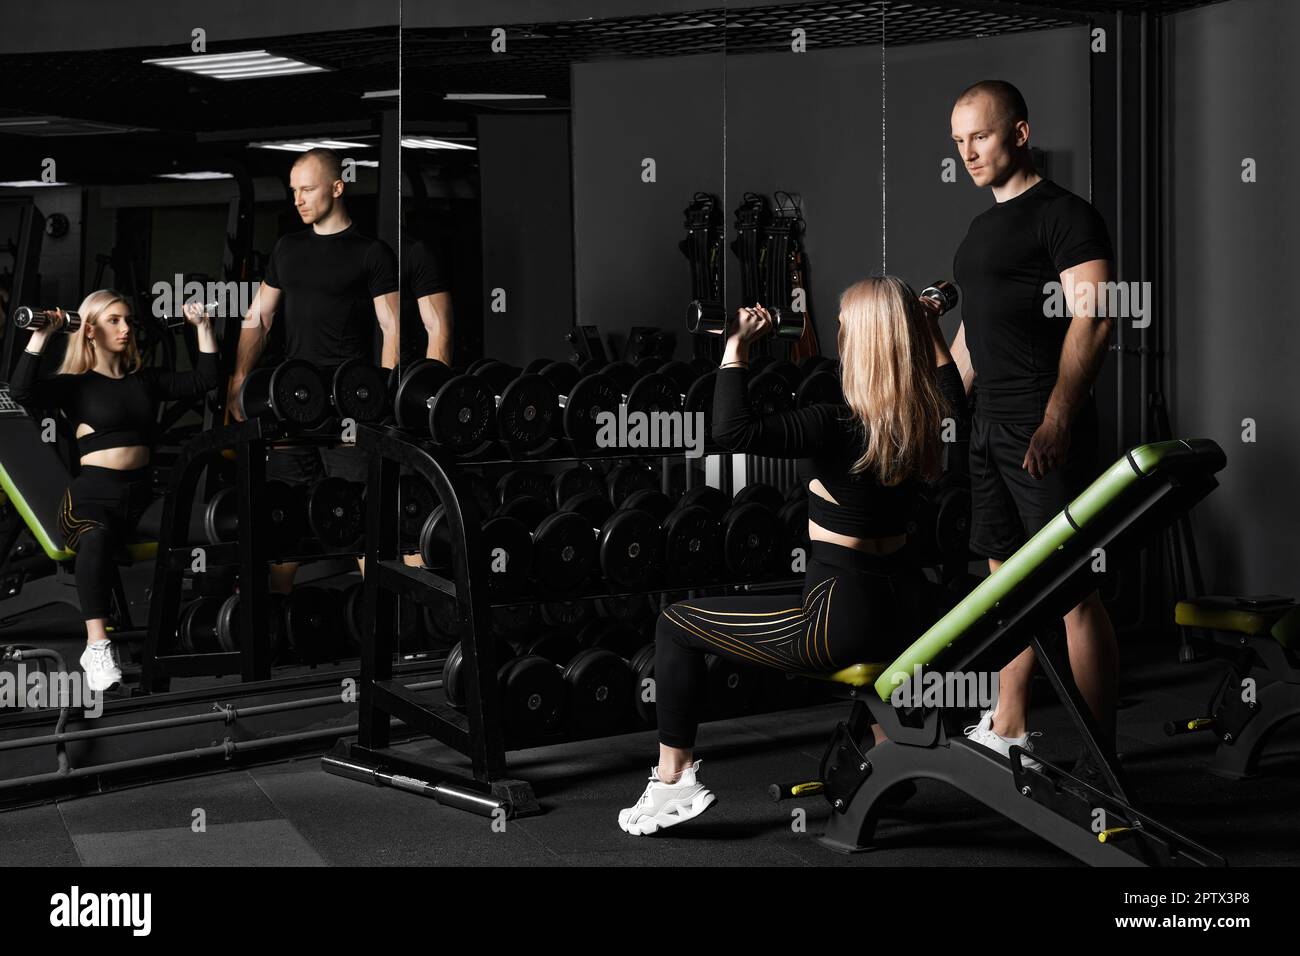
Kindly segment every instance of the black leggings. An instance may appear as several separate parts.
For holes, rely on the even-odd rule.
[[[801,602],[791,596],[727,596],[683,601],[666,608],[657,620],[655,668],[656,710],[661,744],[692,749],[706,694],[706,654],[717,654],[743,662],[803,673],[828,673],[862,662],[890,662],[919,635],[925,579],[908,548],[882,557],[828,543],[812,541]]]
[[[149,468],[122,470],[83,465],[81,471],[65,492],[59,511],[59,528],[64,535],[66,548],[76,553],[76,583],[83,619],[109,618],[115,570],[115,555],[129,542],[141,515],[152,499]]]

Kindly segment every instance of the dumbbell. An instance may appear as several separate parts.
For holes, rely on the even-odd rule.
[[[276,480],[268,480],[262,485],[260,492],[270,549],[275,556],[287,553],[301,541],[307,530],[307,513],[301,493],[287,483]],[[204,513],[204,528],[209,543],[214,544],[233,542],[239,537],[237,490],[231,486],[218,490],[207,504]]]
[[[350,419],[359,424],[370,424],[382,422],[390,413],[388,382],[390,373],[359,358],[352,358],[336,366],[321,369],[322,378],[330,384],[329,393],[331,405],[340,419]]]
[[[937,307],[941,315],[957,307],[960,300],[959,292],[955,284],[947,280],[937,280],[928,286],[919,294],[918,298],[928,300]]]
[[[268,595],[270,610],[267,621],[268,639],[272,663],[286,663],[288,642],[285,636],[285,614],[287,603],[285,596],[271,591]],[[240,595],[236,593],[226,598],[218,609],[213,628],[220,650],[226,652],[235,652],[239,651],[238,630],[238,620]]]
[[[452,641],[431,625],[427,617],[423,612],[426,608],[409,599],[398,596],[398,620],[397,649],[399,653],[429,650],[439,646],[449,647]],[[363,583],[358,581],[340,591],[340,613],[341,627],[337,628],[338,644],[337,657],[357,656],[362,650],[362,618]]]
[[[632,508],[622,508],[615,511],[610,501],[594,492],[586,492],[566,501],[560,513],[578,515],[587,522],[588,534],[594,534],[597,561],[604,581],[612,588],[640,589],[655,583],[663,567],[659,521],[648,512]]]
[[[726,336],[730,326],[730,314],[719,301],[692,300],[688,305],[686,327],[690,334],[708,334]],[[773,335],[780,339],[796,341],[803,336],[807,313],[783,307],[765,306],[771,319]]]
[[[667,584],[689,585],[709,580],[717,575],[721,545],[719,521],[711,509],[700,504],[701,493],[692,488],[675,506],[665,494],[653,489],[643,489],[632,494],[623,503],[624,509],[633,509],[650,515],[659,523],[663,576]],[[724,509],[727,498],[722,495]]]
[[[627,729],[633,718],[634,676],[627,659],[611,649],[597,646],[580,647],[572,637],[563,633],[553,633],[539,638],[520,648],[529,658],[546,660],[567,687],[564,721],[568,736],[574,739],[597,737],[617,733]]]
[[[504,641],[498,641],[498,658],[508,658],[499,668],[496,676],[501,705],[503,732],[508,746],[514,748],[528,745],[555,733],[559,729],[564,710],[568,688],[554,664],[542,657],[533,655],[512,656],[508,646]],[[460,710],[466,707],[465,664],[462,644],[458,642],[449,652],[443,667],[443,688],[448,704]]]
[[[421,476],[414,474],[399,475],[398,483],[399,533],[399,547],[404,552],[416,549],[420,546],[422,530],[430,514],[438,504],[437,497],[431,484]]]
[[[341,657],[344,633],[339,592],[316,586],[298,586],[285,598],[283,614],[284,635],[288,654],[297,663],[312,666]]]
[[[549,499],[558,510],[565,501],[585,492],[595,492],[604,496],[607,487],[604,476],[589,464],[581,463],[556,474],[552,479],[549,491]]]
[[[606,412],[617,416],[621,397],[619,387],[614,381],[598,372],[585,374],[572,364],[565,362],[551,362],[540,373],[557,391],[562,431],[576,450],[594,450],[602,416]]]
[[[483,451],[490,444],[495,413],[495,397],[484,381],[467,374],[457,374],[440,361],[433,359],[421,359],[411,364],[401,377],[393,399],[394,416],[397,427],[430,439],[438,447],[456,455],[468,456]]]
[[[58,320],[59,309],[34,309],[23,305],[14,311],[12,323],[16,329],[38,331]],[[71,333],[80,330],[82,323],[82,318],[79,312],[75,311],[62,310],[62,322],[57,331],[64,333]],[[182,327],[186,322],[184,315],[161,317],[156,320],[164,329],[172,330]],[[216,307],[216,303],[209,303],[207,308],[212,309]]]
[[[301,429],[311,429],[323,424],[329,416],[330,407],[328,387],[320,372],[307,361],[291,359],[277,366],[254,369],[244,380],[240,390],[239,402],[246,418],[272,417],[286,425]]]
[[[730,658],[712,654],[705,656],[706,676],[706,711],[711,719],[721,719],[753,713],[758,710],[763,691],[764,673],[768,668],[744,664]]]
[[[971,496],[969,488],[962,484],[941,479],[937,485],[923,485],[918,496],[915,523],[919,535],[922,562],[929,564],[948,563],[964,565],[969,559],[969,541],[971,518]]]
[[[743,489],[736,499],[730,500],[718,489],[702,486],[687,491],[679,502],[681,507],[698,505],[707,508],[720,524],[722,562],[729,576],[748,581],[764,577],[779,569],[783,563],[782,554],[784,550],[783,529],[774,511],[761,502],[767,496],[760,485],[752,485],[750,492]],[[775,492],[778,502],[782,496]]]
[[[475,368],[472,375],[487,384],[494,395],[497,438],[505,443],[512,454],[537,454],[552,446],[556,440],[557,420],[559,413],[559,395],[554,385],[541,374],[519,370],[499,361],[489,360]]]
[[[178,620],[176,636],[178,650],[185,654],[208,654],[221,652],[223,648],[216,632],[217,618],[225,597],[204,596],[190,602],[184,607]]]
[[[362,539],[364,532],[365,510],[365,485],[338,477],[326,477],[311,485],[306,498],[307,523],[312,533],[323,546],[330,548],[352,548]]]

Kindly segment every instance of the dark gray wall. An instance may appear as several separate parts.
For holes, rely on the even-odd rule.
[[[1228,455],[1220,486],[1193,514],[1208,589],[1219,592],[1295,594],[1298,586],[1296,544],[1300,537],[1300,501],[1295,487],[1300,470],[1300,404],[1296,398],[1296,371],[1300,366],[1300,329],[1287,294],[1300,253],[1296,214],[1300,206],[1300,189],[1293,168],[1300,141],[1294,118],[1300,72],[1293,41],[1300,33],[1300,6],[1286,0],[1236,0],[1175,16],[1169,31],[1172,219],[1167,248],[1172,265],[1169,338],[1173,429],[1176,435],[1215,438]],[[1258,162],[1258,182],[1243,184],[1240,163],[1249,156]],[[1252,444],[1242,442],[1242,419],[1255,419],[1259,438]]]
[[[574,322],[572,203],[570,184],[569,116],[547,113],[522,115],[484,115],[478,120],[483,248],[483,354],[520,366],[537,357],[566,358],[568,351],[561,338]],[[491,311],[493,289],[505,290],[506,312]]]
[[[706,55],[681,58],[598,62],[573,67],[573,177],[577,316],[581,324],[596,324],[607,338],[639,325],[680,328],[690,294],[689,264],[676,245],[684,238],[683,211],[696,190],[723,195],[723,56]],[[649,183],[641,181],[643,159],[655,160],[657,180]],[[679,336],[678,354],[686,353]]]

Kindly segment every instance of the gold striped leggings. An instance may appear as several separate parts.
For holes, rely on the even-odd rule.
[[[75,569],[77,590],[83,620],[110,618],[112,589],[114,584],[116,552],[129,542],[141,515],[151,500],[150,468],[119,470],[94,466],[82,466],[81,471],[65,492],[60,506],[58,521],[67,549],[75,552]]]
[[[925,582],[908,549],[882,557],[815,540],[811,546],[802,599],[792,596],[728,596],[687,600],[671,605],[660,614],[656,628],[655,683],[659,738],[664,745],[688,749],[694,747],[698,724],[706,705],[706,654],[724,655],[737,661],[801,673],[832,672],[859,662],[891,660],[919,635]]]

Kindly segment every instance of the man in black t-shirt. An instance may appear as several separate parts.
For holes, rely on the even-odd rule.
[[[276,315],[283,311],[286,358],[306,360],[319,367],[332,367],[357,356],[373,362],[375,325],[381,333],[380,364],[387,369],[396,365],[399,349],[398,267],[391,249],[381,241],[359,234],[344,205],[341,160],[331,149],[315,148],[298,156],[289,178],[296,209],[307,228],[282,236],[272,249],[264,280],[242,325],[235,372],[231,385],[231,413],[242,419],[237,397],[244,380],[257,363]],[[365,457],[354,447],[343,446],[334,448],[296,447],[277,449],[268,457],[267,477],[306,485],[328,475],[365,483],[369,475]],[[289,591],[297,565],[273,565],[272,585],[275,590]]]
[[[403,367],[421,358],[435,358],[450,366],[453,362],[453,321],[450,291],[437,256],[430,244],[422,239],[411,239],[403,243],[401,267],[401,363]]]
[[[1110,277],[1111,245],[1104,222],[1091,204],[1037,173],[1030,154],[1028,112],[1019,90],[1004,81],[983,81],[961,94],[952,113],[952,137],[974,184],[991,189],[996,203],[974,219],[954,258],[954,276],[962,292],[962,322],[952,349],[969,391],[973,382],[970,464],[972,491],[971,548],[995,570],[1098,476],[1098,421],[1090,388],[1105,357],[1112,320],[1094,315],[1095,294]],[[1108,741],[1113,745],[1118,661],[1114,630],[1098,593],[1094,592],[1065,616],[1070,662],[1079,689]],[[1025,723],[1029,684],[1036,659],[1028,649],[1000,673],[998,703],[967,736],[1006,754],[1011,744],[1028,745]],[[1063,296],[1069,315],[1053,307]]]

